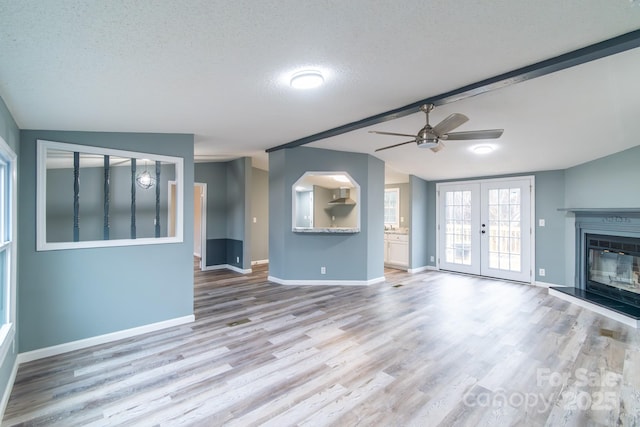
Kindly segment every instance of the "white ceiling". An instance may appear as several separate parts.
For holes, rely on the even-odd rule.
[[[256,166],[267,168],[265,149],[389,110],[638,29],[640,25],[640,7],[627,0],[495,0],[490,2],[433,0],[377,1],[368,0],[112,1],[63,1],[51,2],[10,0],[0,2],[0,93],[21,129],[32,129],[195,133],[197,158],[226,159],[252,155]],[[433,124],[455,111],[470,116],[470,121],[456,130],[505,128],[494,153],[479,158],[468,151],[469,142],[452,141],[438,154],[409,145],[375,154],[393,169],[431,180],[563,168],[639,145],[640,50],[635,50],[437,108],[430,117]],[[364,129],[315,143],[310,146],[365,153],[404,140],[371,134]],[[288,77],[306,66],[324,71],[327,84],[314,91],[298,91],[288,87]],[[415,134],[425,122],[421,113],[371,127],[378,130]]]

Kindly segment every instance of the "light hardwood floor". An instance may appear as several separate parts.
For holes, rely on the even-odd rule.
[[[275,285],[266,280],[266,266],[258,266],[248,277],[227,271],[195,272],[195,323],[31,362],[20,367],[2,425],[87,425],[310,426],[381,426],[640,425],[640,340],[638,331],[548,295],[545,288],[438,272],[426,272],[412,275],[395,270],[386,270],[387,282],[366,287],[313,286],[303,287]]]

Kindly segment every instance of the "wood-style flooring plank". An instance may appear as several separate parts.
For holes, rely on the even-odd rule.
[[[258,265],[249,276],[221,270],[194,273],[194,305],[196,322],[23,364],[18,372],[2,425],[116,426],[192,426],[327,426],[574,425],[640,425],[640,336],[639,331],[548,295],[545,289],[510,282],[432,271],[413,274],[387,268],[386,282],[365,287],[317,286],[284,286],[267,282],[267,265]]]

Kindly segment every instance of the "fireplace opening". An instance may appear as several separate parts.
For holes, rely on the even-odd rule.
[[[640,239],[627,237],[592,234],[586,234],[585,290],[609,298],[640,308]]]

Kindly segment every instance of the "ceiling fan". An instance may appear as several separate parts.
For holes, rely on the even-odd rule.
[[[499,138],[505,130],[501,129],[482,130],[459,132],[449,132],[470,120],[466,116],[459,113],[454,113],[450,115],[434,127],[429,124],[429,112],[433,110],[434,104],[424,104],[419,108],[426,114],[426,125],[415,135],[377,131],[369,131],[369,133],[396,136],[410,137],[412,140],[380,148],[375,150],[376,152],[408,144],[415,142],[419,148],[430,148],[433,152],[437,152],[444,148],[443,140],[463,140],[492,139]]]

